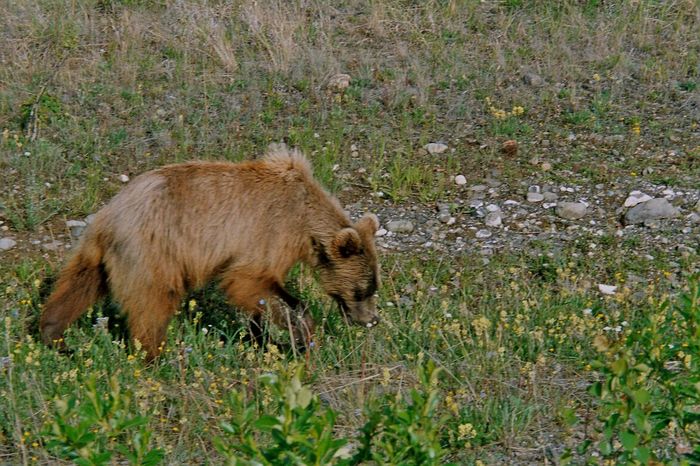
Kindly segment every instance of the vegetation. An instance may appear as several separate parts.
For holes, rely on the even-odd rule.
[[[596,184],[629,179],[696,189],[700,178],[700,141],[697,88],[700,77],[700,7],[695,0],[600,2],[350,0],[346,2],[197,0],[23,0],[2,2],[0,32],[0,228],[26,246],[66,234],[65,221],[93,213],[120,188],[119,175],[131,176],[162,164],[196,158],[238,160],[261,154],[269,143],[283,140],[308,154],[321,181],[347,204],[362,200],[364,207],[381,191],[386,201],[401,206],[450,202],[462,195],[451,178],[462,173],[475,185],[497,169],[503,181],[515,184],[533,179]],[[561,248],[535,242],[484,258],[471,254],[416,251],[383,255],[382,324],[372,329],[347,327],[306,269],[296,270],[288,279],[320,322],[317,348],[300,356],[280,349],[287,335],[270,327],[270,343],[261,349],[247,342],[245,322],[229,310],[214,287],[194,292],[172,324],[163,358],[148,366],[140,350],[126,342],[114,303],[99,304],[67,332],[68,355],[39,344],[36,326],[42,303],[66,252],[21,246],[0,253],[0,457],[2,463],[160,464],[514,464],[554,462],[605,464],[699,463],[698,253],[665,248],[633,236],[618,239],[612,226],[604,237],[581,237]],[[441,140],[450,146],[442,155],[425,154],[423,145]],[[330,77],[340,72],[351,75],[347,89],[329,86]],[[501,154],[502,142],[517,139],[518,154]],[[598,282],[619,286],[614,296],[598,293]],[[554,169],[544,173],[530,159],[552,161]]]

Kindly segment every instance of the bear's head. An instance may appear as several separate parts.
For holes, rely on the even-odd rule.
[[[375,295],[380,284],[379,271],[374,239],[375,233],[379,227],[379,222],[376,216],[372,214],[367,214],[351,226],[337,231],[328,245],[320,247],[318,264],[320,271],[320,282],[326,293],[335,299],[345,316],[353,322],[361,325],[370,326],[376,325],[379,321],[379,317],[377,313]]]

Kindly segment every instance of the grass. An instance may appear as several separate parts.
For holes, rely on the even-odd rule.
[[[270,142],[286,141],[309,155],[319,179],[347,204],[382,190],[388,203],[405,206],[455,200],[452,177],[461,172],[475,185],[497,168],[512,183],[532,177],[531,157],[554,162],[547,176],[559,183],[610,183],[631,177],[695,190],[700,177],[697,100],[700,47],[700,9],[694,1],[586,2],[350,1],[337,6],[326,2],[119,0],[7,2],[0,17],[0,218],[10,230],[1,234],[27,240],[52,236],[65,229],[63,220],[92,214],[121,187],[118,175],[133,175],[163,164],[195,158],[241,160],[260,154]],[[440,426],[441,462],[503,464],[556,461],[588,440],[597,441],[605,405],[585,389],[609,373],[594,367],[601,355],[593,343],[597,336],[620,340],[658,308],[663,296],[676,294],[697,267],[697,256],[656,251],[641,238],[583,238],[559,251],[537,243],[525,250],[497,252],[486,265],[480,257],[420,253],[382,256],[384,285],[379,296],[385,323],[371,331],[346,327],[306,270],[293,273],[289,285],[311,302],[322,327],[318,349],[301,358],[271,348],[253,348],[241,338],[246,326],[228,313],[220,295],[210,288],[194,293],[170,329],[166,354],[156,365],[144,365],[139,351],[124,344],[113,304],[99,305],[66,336],[75,353],[67,357],[37,343],[36,322],[47,287],[65,255],[20,249],[2,253],[0,265],[0,373],[0,459],[10,463],[55,463],[58,447],[48,445],[53,426],[94,418],[79,409],[89,404],[92,383],[97,392],[125,394],[109,418],[136,423],[122,431],[100,427],[100,449],[129,444],[137,464],[151,448],[162,449],[166,463],[224,462],[227,452],[213,448],[215,437],[226,438],[221,425],[234,419],[229,391],[244,393],[244,404],[263,416],[266,408],[258,378],[271,370],[282,374],[299,364],[307,367],[302,380],[336,416],[333,434],[357,448],[365,423],[384,408],[416,418],[427,438]],[[381,397],[396,394],[408,396],[412,388],[426,398],[435,388],[439,403],[432,428],[408,407]],[[422,385],[420,373],[429,360],[442,370],[437,387]],[[340,72],[351,74],[350,86],[342,91],[328,87],[329,77]],[[504,140],[517,139],[520,151],[510,158],[498,152]],[[424,154],[424,144],[444,141],[450,148],[441,155]],[[621,289],[613,298],[599,295],[597,283],[617,284]],[[60,411],[55,399],[75,399],[76,411]],[[111,316],[109,332],[93,326],[101,314]],[[371,448],[387,453],[391,443],[379,439]],[[525,84],[524,73],[536,73],[543,83]],[[639,257],[640,247],[651,248],[653,262]],[[590,450],[576,453],[577,462],[593,458]],[[270,328],[271,338],[284,341],[286,335]]]

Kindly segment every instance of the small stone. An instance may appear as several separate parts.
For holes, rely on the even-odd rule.
[[[12,248],[17,244],[16,241],[11,238],[7,237],[0,239],[0,250],[8,250]]]
[[[74,239],[78,239],[82,234],[87,226],[86,222],[78,220],[66,220],[66,225],[70,230],[71,235]]]
[[[624,221],[626,225],[653,222],[662,219],[667,219],[677,217],[680,213],[678,209],[669,203],[668,199],[662,198],[655,198],[637,205],[627,211],[624,217]]]
[[[492,235],[491,231],[490,231],[486,229],[479,229],[475,234],[476,238],[483,239],[485,239],[491,237]]]
[[[552,167],[551,163],[547,162],[543,162],[541,165],[541,169],[544,171],[548,171],[552,169]]]
[[[698,213],[692,212],[688,217],[689,221],[692,223],[700,223],[700,214]]]
[[[329,79],[328,83],[328,87],[337,91],[341,91],[349,87],[351,80],[351,76],[347,74],[343,73],[339,73],[334,75]]]
[[[129,182],[129,178],[127,175],[123,174],[122,174],[118,176],[118,180],[123,183],[127,183]]]
[[[598,288],[601,293],[605,295],[612,295],[616,294],[617,286],[602,284],[598,284]]]
[[[698,213],[700,214],[700,200],[698,200],[698,201],[695,205],[694,210]]]
[[[390,221],[387,225],[387,229],[392,232],[397,233],[403,233],[407,234],[412,232],[414,229],[414,224],[409,220],[405,220],[394,220]]]
[[[462,186],[466,184],[467,182],[467,180],[465,176],[463,175],[457,175],[454,180],[457,185]]]
[[[486,210],[489,212],[500,212],[501,210],[499,206],[495,204],[489,204],[486,206]]]
[[[55,240],[48,242],[41,245],[41,248],[47,251],[55,251],[64,246],[62,242]]]
[[[499,212],[492,212],[488,214],[487,214],[484,221],[485,225],[491,227],[500,227],[502,224],[502,218]]]
[[[640,191],[632,191],[627,198],[624,203],[624,207],[633,207],[641,203],[646,202],[652,199],[652,197]]]
[[[492,188],[496,188],[500,187],[503,183],[499,180],[494,178],[486,178],[485,180],[488,186]]]
[[[482,192],[487,190],[488,188],[488,186],[481,184],[477,185],[474,185],[469,188],[471,191],[476,192]]]
[[[541,87],[546,83],[542,77],[535,73],[529,72],[525,72],[522,77],[522,81],[527,85],[535,87]]]
[[[440,154],[444,152],[448,149],[448,146],[442,143],[429,143],[424,146],[424,148],[430,155]]]
[[[576,220],[581,218],[585,216],[587,212],[587,205],[583,203],[577,202],[562,202],[558,203],[555,211],[558,216],[565,219],[572,220]]]
[[[442,214],[441,212],[438,218],[441,223],[445,223],[445,224],[449,223],[452,218],[453,218],[450,214],[449,212],[443,212]]]
[[[385,236],[388,232],[386,229],[382,228],[381,228],[377,230],[375,234],[376,237],[381,237]]]
[[[549,202],[553,202],[557,201],[559,196],[556,193],[549,191],[543,193],[544,199],[544,201]]]
[[[503,144],[501,148],[501,152],[509,156],[513,156],[517,155],[518,149],[518,145],[517,141],[513,140],[508,140],[503,143]]]
[[[544,195],[538,192],[528,192],[527,195],[527,201],[532,203],[536,203],[541,202],[544,200]]]

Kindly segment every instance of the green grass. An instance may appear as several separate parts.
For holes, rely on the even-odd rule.
[[[321,182],[348,204],[382,190],[387,201],[405,207],[458,200],[451,177],[461,173],[476,185],[497,168],[513,186],[532,176],[534,155],[555,165],[542,179],[559,183],[611,183],[631,177],[696,190],[700,174],[697,114],[690,112],[697,92],[700,34],[697,2],[557,2],[387,1],[307,2],[53,0],[7,2],[0,17],[0,216],[10,235],[31,240],[65,230],[63,220],[92,214],[120,189],[119,174],[134,175],[163,164],[194,159],[245,160],[261,154],[269,143],[283,141],[306,152]],[[657,252],[639,236],[581,238],[560,251],[535,242],[525,250],[498,253],[486,264],[473,255],[415,253],[382,256],[383,284],[380,295],[384,324],[372,330],[348,328],[306,271],[294,271],[289,286],[308,301],[321,324],[318,349],[301,357],[251,346],[241,337],[247,328],[212,287],[192,293],[170,328],[166,353],[155,365],[145,366],[138,351],[123,342],[124,332],[114,303],[99,304],[66,335],[73,354],[64,355],[37,343],[36,324],[49,282],[65,259],[64,254],[17,249],[0,255],[0,358],[0,421],[0,455],[8,463],[53,463],[59,453],[46,430],[82,419],[95,421],[95,449],[114,451],[116,460],[129,457],[113,448],[123,445],[162,449],[166,464],[206,461],[221,464],[229,449],[214,449],[214,437],[227,438],[221,423],[235,420],[228,392],[238,392],[256,417],[267,414],[264,395],[255,391],[264,372],[287,373],[299,363],[306,368],[303,381],[336,416],[332,434],[358,448],[360,432],[375,415],[402,413],[420,425],[426,440],[439,430],[440,462],[506,464],[555,462],[570,447],[577,462],[591,457],[575,449],[586,439],[598,442],[605,409],[586,387],[607,376],[593,341],[625,322],[635,329],[697,269],[697,256]],[[87,411],[91,390],[113,394],[117,385],[124,395],[123,406],[96,417]],[[425,398],[433,392],[439,401],[432,424],[403,404],[412,389]],[[421,385],[420,372],[430,360],[442,371],[436,387]],[[329,77],[340,72],[351,74],[350,86],[342,92],[327,87]],[[389,453],[388,429],[370,446],[377,455]],[[423,145],[442,140],[450,149],[441,155],[424,154]],[[511,158],[498,151],[506,139],[516,139],[521,150]],[[621,291],[607,299],[596,292],[597,283],[617,284]],[[121,432],[100,424],[105,418],[136,422]],[[109,333],[92,326],[100,315],[111,316]],[[75,399],[75,410],[57,411],[56,399]],[[536,87],[523,82],[524,72],[535,72],[544,82]],[[285,342],[286,334],[270,327],[270,339]],[[642,248],[651,247],[655,261],[639,257]],[[271,449],[274,442],[262,434],[254,440]],[[396,424],[392,435],[405,440],[403,427]],[[682,154],[675,158],[656,157],[671,150]]]

